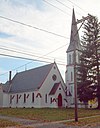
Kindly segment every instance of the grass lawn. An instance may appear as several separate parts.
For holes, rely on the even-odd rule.
[[[71,125],[78,126],[85,126],[86,125],[90,127],[90,126],[95,127],[97,125],[99,125],[100,127],[100,116],[96,117],[88,118],[84,119],[80,119],[78,122],[72,121],[65,123],[66,125],[70,125],[73,126]],[[98,126],[98,128],[99,128],[99,127]]]
[[[46,121],[53,121],[66,120],[73,119],[74,117],[74,109],[57,109],[51,108],[53,109],[47,108],[43,108],[39,109],[33,108],[0,108],[0,114],[3,115],[12,116],[24,118],[29,119],[36,119]],[[82,117],[94,116],[95,115],[100,115],[100,110],[96,110],[84,109],[78,109],[78,116],[79,118]],[[100,117],[98,117],[99,119],[100,121]]]

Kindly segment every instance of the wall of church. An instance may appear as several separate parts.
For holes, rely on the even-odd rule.
[[[57,67],[56,66],[55,64],[50,71],[48,75],[41,88],[40,89],[40,93],[42,93],[42,97],[43,97],[41,104],[42,102],[41,106],[44,107],[53,107],[57,108],[58,106],[57,102],[55,101],[56,100],[52,101],[53,99],[54,98],[52,97],[57,98],[57,96],[53,96],[49,95],[50,92],[55,83],[59,83],[61,81],[62,84],[64,88],[65,89],[64,85],[63,80],[60,75]],[[57,90],[57,93],[61,93],[64,98],[63,99],[65,98],[65,94],[64,91],[59,92],[59,90]],[[56,79],[53,79],[53,76],[56,75]],[[47,95],[47,99],[46,101],[46,97]]]
[[[9,94],[9,107],[15,108],[19,107],[20,108],[28,108],[37,107],[35,108],[41,107],[41,98],[42,98],[41,94],[37,91],[32,92],[34,91],[30,92],[26,92],[18,93]]]
[[[8,95],[10,94],[7,93],[3,93],[3,107],[9,107],[9,99]]]
[[[68,53],[67,54],[67,65],[69,65],[73,64],[74,60],[74,52],[72,51]]]
[[[0,107],[4,106],[3,105],[3,95],[2,86],[0,86]]]
[[[79,60],[80,58],[81,52],[77,50],[76,53],[76,63],[79,64]]]

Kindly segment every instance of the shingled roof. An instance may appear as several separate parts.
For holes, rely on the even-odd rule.
[[[12,80],[11,87],[9,91],[9,92],[13,93],[17,93],[22,92],[30,91],[34,90],[33,91],[39,88],[42,84],[47,76],[51,69],[54,64],[53,62],[52,64],[50,64],[43,66],[33,69],[21,72],[16,74]]]

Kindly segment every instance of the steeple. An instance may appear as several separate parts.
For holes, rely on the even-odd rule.
[[[76,20],[75,15],[74,9],[73,8],[72,21],[71,30],[70,41],[69,48],[68,46],[67,52],[73,51],[74,49],[74,45],[76,50],[81,50],[80,41],[78,32]]]

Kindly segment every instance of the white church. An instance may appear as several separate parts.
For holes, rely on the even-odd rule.
[[[39,67],[34,69],[28,70],[21,72],[17,73],[11,80],[11,73],[10,71],[9,82],[8,80],[5,84],[1,84],[0,87],[0,107],[4,107],[21,108],[42,108],[47,107],[54,108],[69,107],[73,107],[74,103],[74,49],[76,53],[76,66],[78,65],[79,61],[80,52],[81,50],[79,36],[77,32],[77,27],[75,15],[74,10],[73,8],[72,23],[71,28],[70,43],[68,48],[66,52],[67,54],[67,62],[65,75],[66,77],[65,83],[58,68],[56,63],[55,62],[50,64]]]

